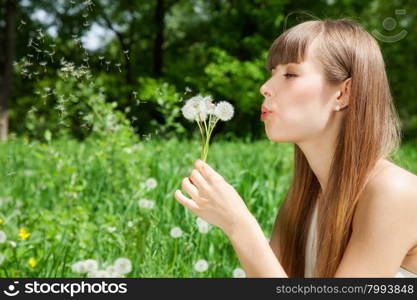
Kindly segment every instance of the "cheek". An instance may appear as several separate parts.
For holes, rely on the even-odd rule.
[[[307,79],[299,79],[287,84],[282,88],[282,92],[277,98],[277,107],[276,112],[272,115],[268,123],[265,124],[267,136],[274,140],[293,142],[299,141],[320,131],[325,127],[325,119],[323,116],[326,110],[324,104],[321,86],[322,86],[322,81],[313,78]]]

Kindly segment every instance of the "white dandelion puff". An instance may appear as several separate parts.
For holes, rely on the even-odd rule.
[[[156,179],[152,178],[150,178],[146,180],[145,184],[148,189],[153,189],[157,186],[157,182]]]
[[[214,114],[221,120],[224,121],[228,121],[233,117],[234,113],[234,108],[229,102],[225,101],[220,101],[216,106],[214,110]]]
[[[236,278],[242,278],[246,277],[246,275],[245,271],[241,268],[237,268],[233,270],[233,277]]]
[[[87,267],[85,263],[85,261],[77,261],[79,262],[75,262],[72,266],[72,270],[74,273],[78,273],[83,274],[81,273],[86,273],[88,272]]]
[[[126,258],[123,257],[117,258],[114,263],[114,267],[116,272],[122,275],[129,273],[132,269],[132,265],[130,260]]]
[[[202,259],[199,260],[195,263],[194,268],[197,272],[203,272],[207,270],[208,268],[208,264],[206,260]]]
[[[133,227],[134,225],[135,224],[131,221],[130,220],[127,224],[128,227]]]
[[[0,231],[0,244],[3,243],[5,243],[7,239],[7,236],[5,232],[4,231]]]
[[[171,237],[176,238],[178,238],[182,236],[182,231],[180,227],[173,227],[170,232]]]
[[[98,269],[98,262],[96,260],[92,259],[88,259],[84,261],[84,266],[87,271],[88,272],[97,271]]]

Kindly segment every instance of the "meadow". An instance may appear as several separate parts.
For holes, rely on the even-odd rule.
[[[166,140],[156,139],[118,143],[109,138],[77,140],[50,139],[46,142],[13,137],[6,143],[0,144],[0,226],[0,277],[83,277],[88,275],[75,272],[73,266],[79,260],[94,259],[102,270],[108,267],[118,258],[125,258],[131,262],[131,269],[124,277],[235,277],[233,271],[241,267],[229,240],[219,228],[210,225],[204,230],[199,229],[197,217],[178,203],[173,196],[175,189],[180,188],[182,178],[188,176],[200,154],[200,144],[198,139],[184,140],[173,138]],[[285,143],[279,144],[264,140],[252,142],[242,140],[216,141],[210,147],[207,162],[230,183],[234,186],[260,224],[265,234],[269,239],[275,216],[289,186],[292,174],[293,146]],[[396,163],[417,174],[417,148],[415,143],[404,144],[394,156]],[[195,267],[199,259],[207,263],[203,268]]]

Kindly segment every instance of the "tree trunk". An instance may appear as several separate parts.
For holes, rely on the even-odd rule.
[[[5,56],[3,68],[3,83],[1,91],[0,102],[0,138],[3,142],[7,140],[8,132],[8,102],[10,97],[11,91],[12,80],[13,70],[13,62],[15,57],[16,27],[16,0],[7,0],[6,5],[6,17],[5,40]]]
[[[165,9],[164,4],[164,0],[157,0],[157,3],[155,13],[156,36],[154,47],[154,73],[155,77],[162,77],[163,52],[162,48],[164,39],[164,26],[165,28],[164,19]]]

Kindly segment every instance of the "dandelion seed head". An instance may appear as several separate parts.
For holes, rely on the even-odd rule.
[[[88,259],[84,261],[83,261],[86,272],[98,271],[98,262],[96,260],[92,259]]]
[[[178,238],[182,236],[182,231],[180,227],[173,227],[170,232],[171,237],[176,238]]]
[[[233,270],[233,277],[236,278],[245,278],[246,276],[246,275],[245,271],[241,268],[237,268]]]
[[[78,274],[86,273],[88,272],[87,265],[86,267],[85,261],[77,261],[79,262],[75,262],[72,266],[72,271],[75,273],[80,273]]]
[[[156,188],[157,184],[157,183],[156,179],[152,178],[150,178],[146,180],[145,184],[148,189],[152,189]]]
[[[198,260],[194,265],[194,269],[198,272],[203,272],[207,270],[208,268],[208,264],[206,260],[202,259]]]
[[[225,101],[220,101],[216,106],[214,110],[214,114],[221,120],[223,121],[227,121],[231,119],[233,117],[234,113],[234,108],[229,102]]]
[[[131,272],[132,268],[132,265],[130,260],[126,258],[123,257],[117,258],[114,263],[114,267],[117,273],[121,274],[123,275],[128,273]]]

